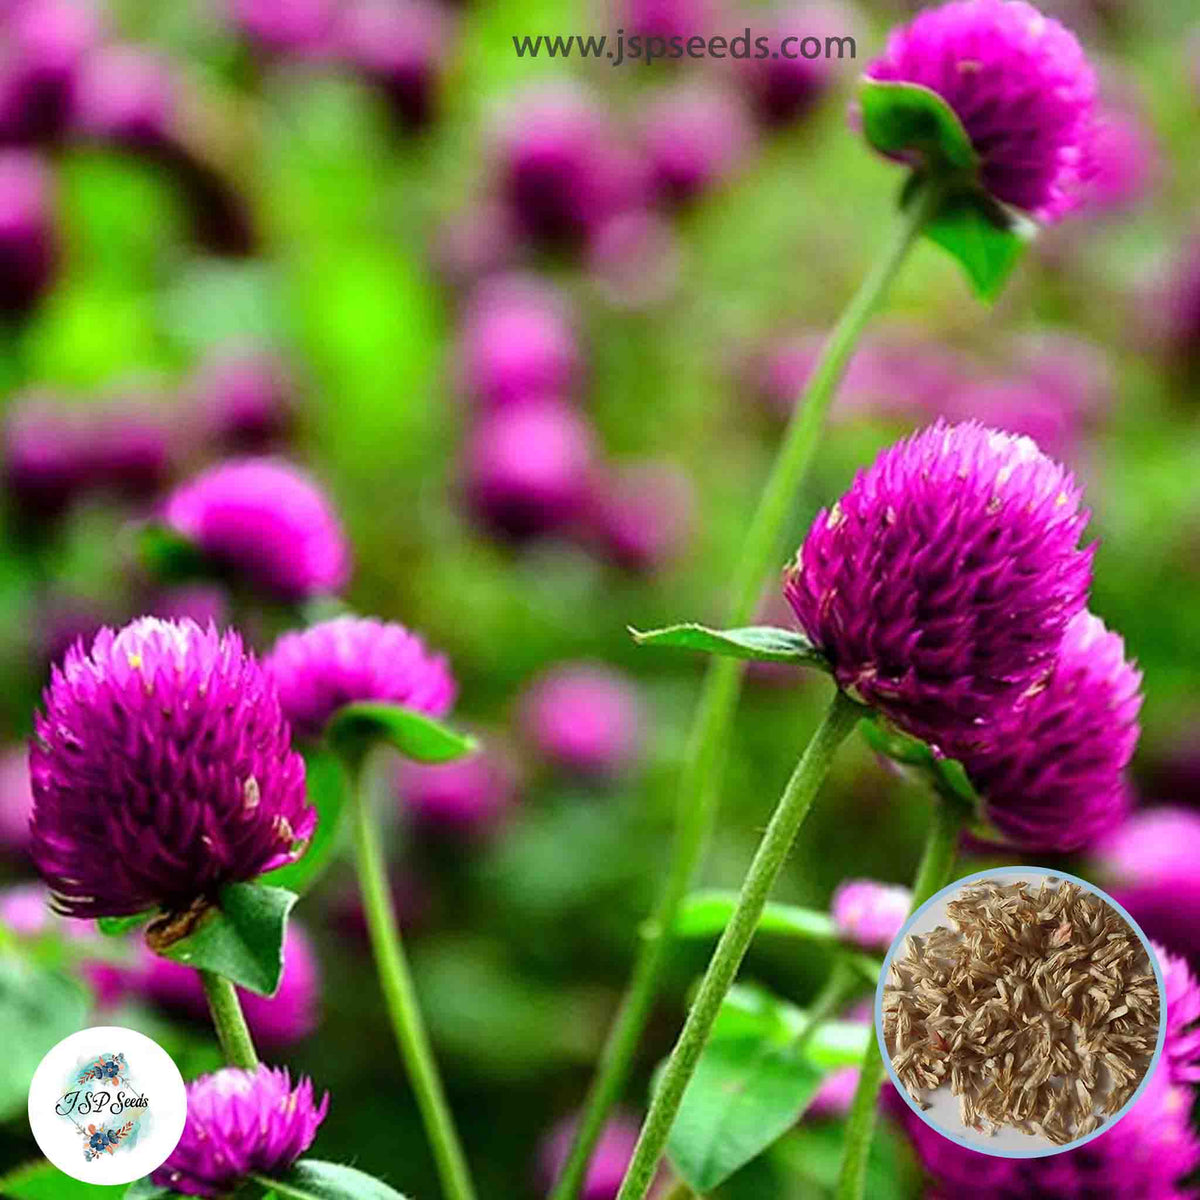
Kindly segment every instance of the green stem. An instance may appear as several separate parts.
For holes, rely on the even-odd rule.
[[[874,1036],[869,1038],[846,1126],[846,1137],[835,1200],[861,1200],[864,1195],[867,1165],[876,1119],[878,1091],[885,1075],[878,1039]],[[961,803],[949,798],[937,797],[933,817],[922,858],[914,881],[911,914],[949,882],[956,856],[958,840],[965,816]]]
[[[356,777],[351,802],[355,810],[355,841],[359,882],[370,939],[383,993],[401,1055],[405,1063],[437,1165],[444,1195],[450,1200],[474,1200],[474,1190],[418,1006],[414,985],[402,948],[374,814],[360,779]]]
[[[684,1093],[726,996],[747,951],[772,888],[788,856],[797,833],[831,765],[837,749],[857,724],[865,710],[839,690],[791,775],[747,873],[736,906],[714,952],[676,1046],[667,1060],[617,1200],[642,1200],[651,1185]]]
[[[621,1093],[652,1008],[670,944],[670,933],[709,839],[715,819],[726,745],[738,700],[745,663],[715,656],[708,665],[679,782],[675,841],[659,901],[646,927],[626,992],[602,1053],[571,1152],[551,1200],[577,1200],[592,1152]],[[929,188],[912,199],[890,248],[871,270],[833,328],[793,413],[747,534],[733,577],[729,624],[736,627],[754,619],[766,577],[775,563],[787,518],[815,455],[829,406],[867,322],[882,301],[914,242],[940,202],[940,194]]]
[[[695,1194],[687,1183],[682,1179],[676,1179],[661,1196],[661,1200],[695,1200]]]
[[[201,969],[199,973],[208,1002],[220,1045],[227,1062],[232,1066],[254,1070],[259,1062],[249,1029],[245,1020],[235,986],[229,979],[212,971]]]

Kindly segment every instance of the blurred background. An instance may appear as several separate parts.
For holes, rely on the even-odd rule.
[[[704,662],[634,646],[625,628],[722,619],[731,566],[788,413],[826,331],[887,237],[901,172],[871,154],[846,122],[853,79],[907,10],[901,0],[768,9],[719,0],[445,3],[430,0],[0,1],[0,390],[4,427],[0,584],[0,843],[0,1030],[7,1048],[51,1042],[96,1017],[152,1031],[192,1076],[219,1061],[193,990],[136,948],[47,916],[26,856],[28,792],[23,743],[50,666],[77,637],[146,612],[235,622],[263,650],[278,630],[336,606],[276,610],[212,586],[163,586],[140,563],[136,529],[176,483],[231,454],[278,454],[302,466],[325,487],[354,549],[350,608],[403,621],[448,654],[461,685],[457,719],[482,737],[483,756],[457,767],[417,770],[376,762],[398,906],[430,1026],[482,1196],[545,1196],[555,1140],[580,1103],[668,854],[676,776]],[[1133,781],[1143,806],[1200,801],[1200,210],[1200,39],[1188,1],[1064,0],[1051,9],[1074,27],[1100,66],[1107,132],[1080,214],[1037,240],[996,306],[977,304],[950,258],[921,245],[849,371],[787,546],[880,447],[938,415],[969,416],[1032,435],[1085,479],[1099,548],[1092,604],[1145,670],[1146,701]],[[299,906],[283,996],[251,1020],[272,1059],[309,1074],[334,1097],[314,1153],[358,1165],[418,1197],[436,1195],[435,1174],[381,1008],[349,865],[339,861]],[[853,742],[842,754],[779,888],[780,898],[821,908],[844,876],[909,881],[930,811],[923,792]],[[751,669],[705,882],[735,886],[829,685],[783,668]],[[518,58],[513,35],[738,33],[853,35],[858,62],[627,62]],[[812,1117],[717,1194],[766,1200],[826,1196],[838,1163],[837,1120]],[[711,945],[681,944],[626,1099],[634,1121]],[[743,973],[802,1005],[824,977],[828,959],[760,938]],[[32,1063],[16,1048],[0,1068],[0,1171],[36,1156],[23,1113]],[[917,1195],[920,1177],[899,1137],[884,1135],[872,1200]],[[1046,862],[1100,879],[1104,864],[1086,854]],[[764,621],[790,623],[775,587],[763,599]],[[963,858],[963,874],[1003,858]]]

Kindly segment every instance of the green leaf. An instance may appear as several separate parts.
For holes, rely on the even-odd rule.
[[[342,816],[350,786],[344,763],[338,755],[328,750],[316,750],[306,754],[306,785],[308,800],[318,811],[318,821],[315,832],[305,852],[300,859],[263,875],[259,882],[288,889],[302,895],[311,888],[332,862],[336,851]]]
[[[125,1184],[107,1186],[90,1184],[72,1179],[47,1161],[39,1161],[22,1167],[0,1178],[0,1196],[7,1200],[100,1200],[104,1197],[116,1198],[128,1195]]]
[[[278,987],[283,965],[283,944],[288,914],[298,898],[292,891],[259,883],[239,883],[224,886],[219,895],[219,906],[209,910],[200,920],[194,932],[158,951],[164,956],[199,969],[206,969],[222,975],[238,985],[265,996],[273,996]]]
[[[805,1057],[823,1071],[831,1071],[842,1067],[860,1065],[870,1039],[875,1037],[874,1027],[860,1022],[840,1021],[825,1021],[806,1040]]]
[[[1032,239],[1035,229],[1032,223],[1011,213],[980,191],[965,191],[951,194],[942,204],[938,212],[924,227],[924,234],[956,258],[964,269],[975,292],[981,299],[990,302],[999,294],[1020,257]]]
[[[966,130],[952,108],[935,92],[918,84],[864,78],[860,84],[859,95],[863,132],[869,143],[883,154],[909,162],[924,173],[937,176],[974,174],[979,161]]]
[[[703,937],[720,935],[735,909],[738,897],[737,892],[712,890],[694,892],[686,898],[679,911],[674,929],[676,937]],[[836,930],[829,915],[821,911],[777,903],[768,903],[757,926],[758,932],[829,943],[837,942]]]
[[[804,1023],[800,1011],[760,990],[741,989],[742,994],[733,1004],[724,1004],[683,1098],[667,1147],[671,1164],[697,1194],[708,1193],[792,1128],[819,1088],[823,1073],[805,1054],[797,1036]]]
[[[310,1159],[301,1159],[286,1176],[276,1179],[254,1176],[255,1180],[263,1186],[274,1189],[282,1200],[406,1200],[403,1196],[385,1183],[352,1167]]]
[[[337,711],[330,723],[329,734],[331,743],[342,752],[354,756],[374,742],[387,742],[407,758],[424,763],[446,763],[473,753],[477,748],[476,739],[463,735],[423,713],[396,705],[364,702],[347,705]]]
[[[795,631],[767,626],[754,626],[729,630],[714,630],[691,622],[649,631],[629,630],[638,645],[678,648],[750,660],[788,663],[830,671],[828,662],[804,635]]]
[[[178,583],[205,577],[209,573],[207,561],[195,543],[174,529],[155,522],[148,522],[137,531],[137,556],[142,565],[155,581],[162,583]]]
[[[795,1195],[832,1195],[837,1183],[845,1142],[844,1128],[838,1121],[801,1122],[801,1124],[773,1147],[770,1157],[800,1185]],[[871,1140],[867,1166],[865,1193],[872,1200],[908,1200],[921,1193],[920,1175],[907,1140],[890,1122],[880,1121]]]
[[[96,920],[96,926],[101,933],[109,937],[119,937],[134,929],[146,924],[157,915],[157,910],[151,909],[130,916],[120,917],[101,917]]]
[[[878,714],[874,714],[860,723],[859,727],[867,741],[876,752],[910,769],[940,796],[952,800],[969,809],[976,818],[982,817],[983,802],[972,785],[965,769],[959,761],[938,755],[924,742],[897,730]]]
[[[131,1183],[124,1195],[124,1200],[174,1200],[179,1194],[170,1189],[153,1184],[149,1176]]]

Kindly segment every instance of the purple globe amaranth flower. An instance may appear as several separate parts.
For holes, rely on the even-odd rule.
[[[1048,453],[1063,457],[1073,450],[1081,432],[1073,414],[1060,391],[1047,390],[1034,381],[1019,378],[999,379],[963,379],[959,386],[943,397],[939,414],[951,420],[975,419],[987,425],[1029,437]]]
[[[1149,128],[1135,112],[1107,107],[1096,120],[1082,171],[1081,190],[1081,207],[1092,214],[1124,212],[1135,206],[1154,190],[1162,173],[1162,162],[1158,147]]]
[[[785,593],[804,632],[829,659],[840,687],[883,713],[904,731],[942,748],[988,737],[1021,694],[1044,684],[1053,669],[1067,625],[1085,607],[1093,550],[1077,547],[1088,514],[1080,508],[1080,492],[1067,470],[1041,453],[1031,440],[968,423],[952,426],[940,421],[885,450],[832,509],[820,511],[785,578]]]
[[[438,718],[448,713],[457,689],[445,657],[429,652],[421,638],[396,623],[346,615],[280,637],[263,665],[277,688],[282,710],[300,738],[316,740],[338,709],[355,702],[373,701],[404,706]]]
[[[630,1115],[618,1112],[608,1121],[596,1145],[580,1195],[581,1200],[615,1200],[637,1143],[639,1124]],[[575,1134],[577,1117],[567,1117],[554,1126],[542,1141],[539,1151],[537,1169],[539,1184],[548,1196],[566,1163]]]
[[[1072,425],[1091,430],[1106,417],[1115,403],[1115,372],[1105,350],[1098,344],[1075,334],[1060,330],[1041,329],[1014,339],[1005,355],[1015,361],[1032,384],[1055,399],[1055,406],[1069,414]]]
[[[1156,298],[1154,310],[1161,314],[1153,321],[1156,339],[1162,342],[1170,357],[1187,370],[1193,371],[1200,367],[1200,233],[1196,233],[1182,246],[1172,260],[1170,272],[1161,296]]]
[[[896,885],[886,885],[867,879],[852,879],[839,884],[831,901],[831,915],[839,936],[865,949],[886,950],[894,940],[909,915],[912,904],[912,893],[908,888]]]
[[[55,669],[44,695],[45,711],[37,713],[29,761],[34,799],[31,856],[64,914],[81,917],[128,916],[158,905],[170,912],[185,910],[226,883],[246,880],[297,859],[316,826],[317,812],[306,803],[304,761],[291,747],[290,732],[272,683],[235,633],[142,617],[117,632],[105,627],[87,650],[79,643]]]
[[[584,418],[561,402],[550,400],[531,400],[486,414],[472,432],[466,451],[464,490],[471,510],[483,526],[498,534],[516,540],[548,534],[564,528],[584,512],[595,454],[593,434]]]
[[[328,1093],[317,1103],[311,1081],[303,1077],[293,1089],[287,1069],[263,1065],[252,1071],[229,1067],[199,1078],[187,1085],[187,1118],[182,1137],[170,1156],[150,1177],[155,1184],[188,1195],[217,1197],[225,1195],[251,1174],[283,1176],[312,1144],[328,1110]]]
[[[334,43],[336,24],[336,6],[333,0],[227,0],[229,15],[236,29],[260,49],[270,54],[308,56],[321,54],[330,50]]]
[[[533,681],[521,702],[521,725],[529,742],[546,759],[564,769],[587,776],[612,777],[634,765],[641,751],[644,711],[634,683],[620,673],[597,664],[573,663],[554,667]]]
[[[28,853],[30,841],[30,821],[33,809],[33,801],[27,747],[13,745],[0,754],[0,848],[9,855],[24,858]]]
[[[1023,0],[956,0],[924,12],[890,34],[883,55],[867,67],[866,78],[919,85],[939,95],[958,117],[978,156],[981,183],[992,196],[1047,223],[1057,220],[1080,202],[1082,171],[1091,152],[1097,85],[1095,75],[1073,33]]]
[[[459,336],[456,357],[460,365],[460,389],[471,398],[489,409],[527,400],[565,398],[577,389],[582,373],[582,358],[571,313],[563,298],[547,285],[523,276],[506,276],[486,282],[470,300]]]
[[[403,808],[426,832],[471,836],[491,833],[508,812],[514,799],[515,779],[513,768],[503,755],[493,750],[485,750],[453,762],[441,764],[425,764],[405,761],[400,766],[397,778],[397,791]]]
[[[286,441],[293,430],[296,416],[295,387],[291,374],[280,356],[260,347],[244,346],[235,348],[225,348],[203,363],[189,388],[204,437],[225,451],[236,453],[262,453]]]
[[[1163,1054],[1173,1082],[1200,1083],[1200,1030],[1196,1024],[1200,1019],[1200,986],[1184,959],[1171,954],[1161,946],[1155,944],[1154,948],[1163,976],[1163,996],[1166,1006],[1168,1024]]]
[[[712,19],[715,14],[712,0],[619,0],[610,20],[610,29],[623,28],[627,37],[633,35],[669,40],[673,37],[680,37],[686,42],[690,36],[705,36],[712,30]]]
[[[974,744],[968,732],[966,746],[954,750],[984,801],[987,817],[1010,841],[1025,849],[1072,850],[1092,843],[1120,823],[1127,815],[1129,799],[1124,773],[1138,741],[1142,674],[1125,659],[1123,639],[1107,630],[1100,619],[1085,611],[1068,623],[1053,672],[990,725],[982,742]]]
[[[53,282],[59,258],[59,247],[52,209],[52,182],[49,170],[36,155],[20,150],[0,150],[0,319],[20,318],[33,309]]]
[[[680,465],[671,462],[650,460],[628,464],[603,472],[594,489],[588,521],[594,539],[601,551],[620,567],[631,572],[646,573],[654,571],[680,556],[692,533],[696,504],[695,490],[690,476]]]
[[[219,627],[229,623],[230,603],[228,593],[218,585],[200,583],[178,585],[153,592],[144,607],[147,614],[167,620],[176,621],[190,620],[203,627],[211,623]]]
[[[590,238],[586,254],[586,269],[591,281],[606,303],[615,308],[637,311],[663,305],[675,292],[679,282],[682,253],[673,222],[648,207],[622,211],[599,225]]]
[[[287,924],[284,947],[284,964],[277,992],[269,998],[239,989],[239,996],[245,1017],[255,1042],[274,1051],[299,1043],[317,1028],[321,986],[320,968],[309,937],[301,925],[294,919]],[[139,966],[130,983],[142,997],[165,1008],[177,1010],[200,1020],[208,1020],[208,1006],[199,973],[189,966],[161,956],[142,946]]]
[[[177,137],[177,97],[169,63],[156,55],[136,46],[110,45],[90,55],[79,83],[76,117],[76,125],[85,136],[132,150],[156,151],[174,144]]]
[[[221,462],[175,490],[165,503],[163,518],[168,525],[192,541],[216,566],[239,575],[287,601],[338,591],[350,578],[350,551],[339,521],[323,492],[307,473],[286,462],[271,458],[243,458]]]

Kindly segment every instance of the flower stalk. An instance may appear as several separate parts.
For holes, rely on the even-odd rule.
[[[641,941],[628,988],[602,1052],[573,1145],[552,1200],[577,1200],[594,1150],[611,1111],[622,1092],[658,990],[658,984],[670,946],[670,932],[708,842],[715,820],[724,758],[745,666],[742,661],[716,656],[708,664],[679,781],[675,840],[661,895]],[[796,405],[747,534],[740,560],[734,572],[728,624],[740,627],[753,619],[766,578],[777,556],[789,512],[814,459],[829,406],[861,336],[922,231],[943,202],[941,187],[931,184],[917,190],[906,209],[892,243],[861,284],[834,327]]]
[[[199,972],[220,1045],[228,1065],[253,1070],[258,1067],[259,1061],[235,986],[229,979],[215,972],[202,969]]]

